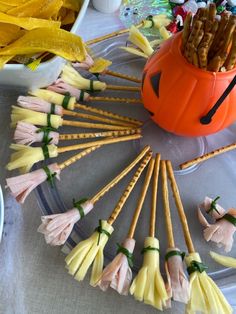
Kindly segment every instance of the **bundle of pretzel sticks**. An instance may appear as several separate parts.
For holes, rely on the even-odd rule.
[[[182,52],[188,62],[204,70],[216,72],[221,71],[228,71],[234,68],[236,63],[236,16],[230,14],[232,12],[225,11],[221,16],[220,21],[216,15],[216,7],[214,3],[211,3],[207,8],[199,8],[194,17],[189,12],[185,20],[182,38]]]

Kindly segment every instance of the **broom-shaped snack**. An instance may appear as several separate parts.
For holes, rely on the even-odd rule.
[[[126,295],[128,294],[130,286],[132,279],[133,255],[135,244],[134,234],[144,201],[152,174],[154,166],[154,159],[152,159],[149,164],[145,179],[139,200],[135,211],[133,217],[131,225],[127,236],[121,245],[118,244],[118,248],[116,257],[105,268],[102,273],[101,277],[96,285],[98,285],[104,292],[110,287],[117,291],[119,294]]]
[[[33,111],[46,113],[59,115],[59,116],[63,117],[64,115],[67,116],[71,116],[76,118],[80,118],[88,120],[92,120],[101,122],[115,125],[119,125],[129,127],[134,127],[134,125],[126,122],[121,121],[103,117],[98,116],[85,113],[76,112],[69,110],[63,108],[62,106],[54,104],[55,103],[50,103],[42,99],[37,97],[23,96],[19,96],[17,100],[17,104],[21,107],[27,109],[33,110]]]
[[[227,152],[232,150],[236,149],[236,143],[233,143],[228,145],[217,149],[205,154],[198,157],[185,162],[179,165],[179,168],[182,170],[210,159]]]
[[[52,187],[54,184],[54,178],[60,179],[60,175],[62,170],[71,165],[82,158],[86,156],[97,149],[100,146],[95,146],[86,149],[79,153],[71,157],[60,164],[56,163],[50,164],[39,169],[25,174],[5,179],[7,184],[6,187],[7,189],[8,187],[11,193],[19,203],[23,204],[28,195],[38,186],[47,180]]]
[[[73,97],[66,95],[64,96],[58,93],[49,90],[41,89],[38,89],[28,92],[32,95],[42,99],[50,103],[52,103],[63,107],[64,108],[66,107],[67,109],[72,110],[77,109],[94,113],[102,116],[106,116],[117,120],[123,121],[129,124],[140,126],[142,125],[142,122],[138,120],[129,117],[123,116],[107,111],[89,106],[76,103],[75,102],[75,97]]]
[[[74,201],[74,208],[71,209],[64,213],[60,214],[45,216],[42,217],[42,223],[39,228],[38,231],[44,234],[46,242],[50,244],[57,245],[64,244],[68,237],[75,223],[85,216],[84,207],[86,204],[86,208],[88,205],[91,211],[95,204],[112,188],[129,173],[146,154],[145,161],[146,163],[151,157],[150,147],[146,146],[142,151],[128,166],[111,181],[102,188],[96,195],[91,198],[87,199],[83,198],[84,199],[78,201]]]
[[[205,228],[203,232],[206,241],[212,241],[216,243],[219,247],[223,246],[226,252],[231,251],[233,244],[234,238],[234,234],[236,231],[236,209],[231,208],[227,211],[222,208],[216,201],[221,197],[217,196],[214,200],[208,197],[206,197],[203,203],[198,206],[198,218],[200,222]],[[202,213],[201,209],[204,209],[206,213],[212,217],[216,221],[213,223],[209,223]]]
[[[95,123],[76,121],[66,120],[61,117],[61,116],[53,114],[47,113],[49,114],[38,112],[32,110],[16,107],[18,106],[12,106],[11,120],[12,122],[10,126],[15,127],[17,122],[20,121],[33,124],[40,126],[46,126],[51,127],[57,129],[62,126],[71,126],[75,127],[95,129],[114,130],[124,130],[128,127],[113,125],[99,123]]]
[[[141,129],[130,129],[118,131],[93,132],[87,133],[60,134],[50,127],[43,127],[39,128],[32,124],[24,122],[19,121],[16,126],[13,138],[17,144],[30,145],[37,142],[41,142],[47,145],[52,144],[58,145],[59,141],[77,140],[84,139],[98,138],[107,137],[114,137],[128,135],[137,134],[141,134]]]
[[[36,163],[50,158],[54,158],[61,154],[65,152],[83,149],[88,148],[94,146],[98,146],[117,143],[125,141],[134,140],[139,138],[142,136],[139,134],[132,135],[124,136],[113,138],[109,138],[96,141],[78,144],[60,147],[53,144],[45,145],[41,147],[32,147],[24,145],[16,144],[11,144],[10,148],[17,151],[11,155],[11,161],[7,165],[7,169],[10,170],[19,169],[23,173],[30,171],[31,167]]]
[[[126,201],[138,180],[142,172],[148,163],[150,159],[150,154],[144,158],[124,192],[108,220],[99,220],[99,226],[95,230],[91,237],[79,243],[70,253],[65,259],[68,271],[75,279],[79,281],[83,280],[90,266],[93,264],[91,273],[90,284],[93,286],[95,286],[101,276],[103,268],[103,259],[104,261],[103,252],[104,248],[111,234],[114,230],[112,226],[115,221],[120,213]]]
[[[53,91],[62,94],[68,94],[68,93],[72,96],[76,98],[77,101],[103,101],[107,102],[130,103],[142,103],[142,99],[132,98],[124,98],[116,97],[96,96],[92,96],[83,90],[81,90],[65,82],[60,78],[59,78],[51,85],[47,87],[47,90]]]
[[[108,67],[113,63],[110,61],[102,58],[98,58],[94,60],[93,60],[91,56],[89,56],[89,61],[91,62],[87,62],[87,60],[80,62],[72,63],[73,67],[78,70],[83,69],[95,74],[109,75],[115,77],[138,83],[141,83],[141,80],[133,76],[132,76],[114,71],[109,70]]]
[[[81,76],[70,64],[66,64],[62,70],[61,77],[65,82],[79,89],[93,92],[94,91],[103,91],[106,89],[111,90],[132,91],[140,91],[140,87],[134,86],[126,86],[112,85],[108,85],[104,82],[103,82],[87,79]]]
[[[141,56],[145,58],[148,58],[154,51],[150,44],[148,40],[135,26],[131,26],[129,34],[128,41],[129,41],[137,47],[138,47],[138,49],[131,47],[121,47],[122,49],[134,54]]]
[[[162,186],[162,195],[165,218],[167,231],[168,247],[165,258],[165,268],[167,276],[168,281],[167,290],[169,297],[176,301],[187,303],[189,299],[190,290],[189,289],[189,283],[187,278],[184,272],[183,265],[183,260],[184,254],[176,247],[174,238],[170,207],[169,200],[168,184],[167,179],[166,167],[166,163],[163,159],[161,162]]]
[[[198,312],[220,314],[229,314],[233,312],[232,308],[230,306],[225,298],[223,294],[212,279],[208,276],[206,272],[207,266],[202,263],[199,253],[196,252],[192,241],[187,221],[178,188],[174,175],[172,166],[170,161],[167,161],[167,169],[176,205],[182,226],[185,240],[188,250],[189,254],[185,257],[185,261],[187,265],[187,270],[189,274],[190,278],[190,299],[186,307],[186,313],[193,313]]]
[[[134,296],[136,300],[141,301],[154,307],[160,310],[162,310],[167,306],[168,296],[165,286],[165,284],[160,272],[159,257],[159,240],[155,237],[156,199],[157,188],[157,184],[159,169],[160,155],[157,154],[155,162],[154,181],[153,198],[151,214],[151,220],[150,224],[149,237],[146,237],[144,243],[144,248],[141,253],[144,254],[143,263],[142,267],[139,271],[132,284],[130,289],[130,293]]]

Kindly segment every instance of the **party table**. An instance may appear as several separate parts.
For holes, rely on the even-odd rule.
[[[85,314],[119,314],[123,313],[148,314],[156,313],[155,309],[135,301],[131,296],[124,298],[111,289],[105,293],[90,286],[87,278],[79,283],[69,276],[65,270],[64,255],[59,247],[53,248],[46,245],[42,236],[36,231],[40,221],[41,212],[34,193],[31,194],[23,206],[19,206],[9,192],[4,191],[5,207],[5,221],[2,241],[0,245],[0,313],[5,314],[58,314],[65,313],[70,314],[74,313]],[[1,141],[0,152],[0,184],[4,188],[6,173],[5,166],[9,158],[9,151],[10,135],[12,131],[9,126],[10,116],[10,106],[15,103],[20,90],[0,87],[0,137]],[[102,14],[89,7],[78,34],[86,40],[123,28],[117,14]],[[184,313],[184,306],[175,302],[170,310],[166,310],[165,313]],[[231,304],[236,306],[236,289],[227,296]]]

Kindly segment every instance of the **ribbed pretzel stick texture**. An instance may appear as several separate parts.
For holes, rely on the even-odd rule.
[[[211,3],[208,7],[199,9],[193,18],[190,12],[185,19],[182,37],[182,52],[187,61],[195,66],[207,71],[217,72],[220,71],[227,71],[233,69],[236,63],[236,37],[235,33],[236,29],[236,17],[228,12],[224,12],[221,16],[221,20],[219,22],[216,18],[217,13],[215,4]]]
[[[117,204],[111,215],[108,220],[108,222],[111,226],[112,225],[118,216],[122,209],[125,203],[136,184],[142,173],[145,168],[149,162],[151,157],[151,156],[149,153],[141,162],[141,163],[130,182],[126,188],[120,199]]]

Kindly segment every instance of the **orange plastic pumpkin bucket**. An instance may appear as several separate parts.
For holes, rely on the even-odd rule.
[[[182,33],[178,33],[162,45],[160,49],[150,57],[145,66],[143,75],[142,90],[142,97],[144,105],[151,114],[154,121],[162,128],[177,135],[194,136],[208,135],[219,131],[227,127],[236,120],[236,88],[234,88],[224,100],[214,115],[209,124],[201,124],[200,119],[209,112],[234,78],[236,73],[236,69],[226,72],[211,72],[202,70],[188,63],[183,56],[180,49],[181,43]]]

